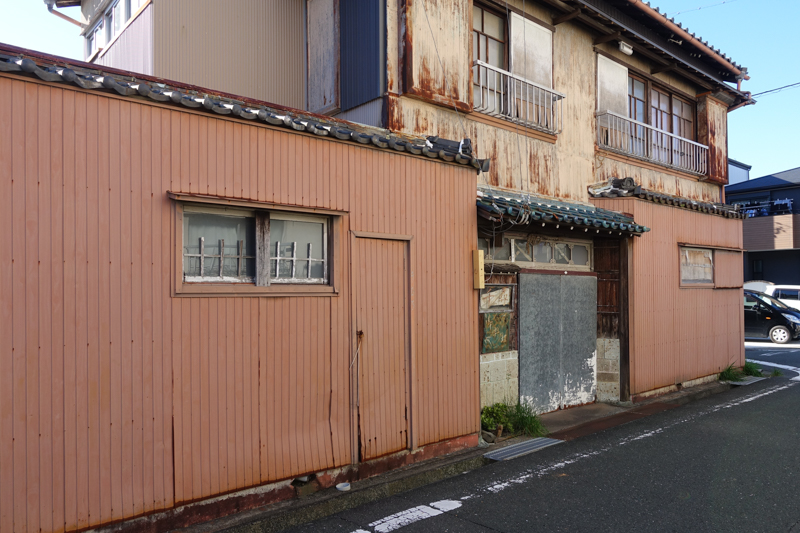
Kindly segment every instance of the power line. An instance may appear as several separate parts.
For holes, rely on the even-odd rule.
[[[782,90],[798,86],[800,86],[800,82],[796,82],[796,83],[791,84],[781,87],[758,93],[753,94],[750,96],[756,97],[754,96],[759,96],[782,91]]]
[[[728,4],[739,0],[724,0],[724,1],[709,5],[699,7],[685,10],[667,14],[667,16],[672,17],[683,13],[701,10],[707,8],[719,6],[724,4]]]

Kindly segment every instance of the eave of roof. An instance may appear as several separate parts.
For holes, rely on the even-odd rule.
[[[636,198],[655,203],[729,218],[740,219],[746,218],[745,214],[739,210],[739,206],[735,206],[719,203],[700,202],[680,197],[647,190],[635,184],[631,178],[619,179],[613,178],[605,182],[589,185],[588,190],[591,197],[598,198],[610,198],[627,197]]]
[[[113,91],[120,95],[133,98],[146,98],[156,102],[166,103],[216,114],[232,116],[248,121],[260,122],[320,136],[372,146],[376,148],[425,156],[432,159],[472,166],[479,174],[487,161],[442,149],[436,150],[425,139],[391,133],[385,129],[362,125],[256,100],[212,91],[178,82],[112,69],[99,70],[97,66],[56,56],[50,56],[0,43],[0,71],[36,77],[44,81],[73,85],[90,90]]]
[[[596,234],[601,232],[611,234],[640,236],[651,229],[635,223],[634,219],[621,213],[596,207],[548,199],[536,196],[516,194],[504,191],[500,192],[489,188],[479,188],[476,202],[479,215],[487,220],[523,226],[534,223],[539,223],[557,228],[562,225],[571,229],[582,229],[588,233],[591,229]]]
[[[731,185],[725,186],[726,194],[733,194],[766,190],[787,188],[800,186],[800,168],[796,168],[770,175],[764,176],[739,183]]]

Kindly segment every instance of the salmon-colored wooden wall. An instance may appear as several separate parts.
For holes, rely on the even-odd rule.
[[[136,100],[5,76],[0,77],[0,216],[5,229],[0,237],[0,531],[61,531],[94,526],[220,493],[351,463],[350,407],[351,313],[349,261],[349,230],[412,235],[412,319],[414,367],[412,431],[418,446],[478,431],[477,297],[472,285],[470,250],[475,249],[475,172],[467,168]],[[171,297],[175,248],[174,209],[166,191],[207,194],[341,211],[335,262],[340,282],[338,295],[322,297]]]
[[[725,251],[716,251],[715,277],[717,288],[680,288],[679,243],[737,249],[742,248],[742,221],[663,205],[632,198],[614,199],[595,199],[594,203],[600,207],[632,214],[637,223],[650,227],[651,231],[633,240],[629,292],[631,393],[635,394],[717,373],[731,364],[742,366],[744,362],[744,348],[742,274],[741,253]]]

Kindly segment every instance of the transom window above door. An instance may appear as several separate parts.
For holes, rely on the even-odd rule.
[[[566,240],[524,234],[506,233],[493,238],[481,236],[478,243],[479,249],[484,251],[485,263],[487,271],[492,263],[505,264],[514,263],[526,268],[588,271],[592,270],[592,245],[590,241]]]

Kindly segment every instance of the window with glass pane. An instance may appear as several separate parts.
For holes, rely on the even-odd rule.
[[[275,283],[327,283],[326,244],[326,218],[292,216],[272,213],[270,219],[270,282]]]
[[[122,27],[126,20],[125,7],[125,0],[120,0],[113,8],[113,13],[114,25],[113,32],[115,36],[121,31]]]
[[[680,247],[680,258],[681,284],[712,284],[714,280],[713,275],[713,250],[707,249]]]
[[[183,259],[183,268],[184,280],[188,282],[207,282],[212,281],[235,282],[253,282],[256,275],[256,246],[255,215],[196,212],[186,210],[184,214]]]
[[[473,59],[478,60],[501,69],[506,69],[506,35],[504,19],[478,6],[473,6]],[[484,67],[474,66],[473,71],[473,79],[475,86],[473,96],[475,106],[483,105],[483,100],[488,97],[489,92],[494,95],[503,92],[501,85],[501,76],[497,73],[491,72]],[[500,112],[501,101],[493,102],[488,102],[488,107]],[[482,95],[481,86],[485,88]]]

